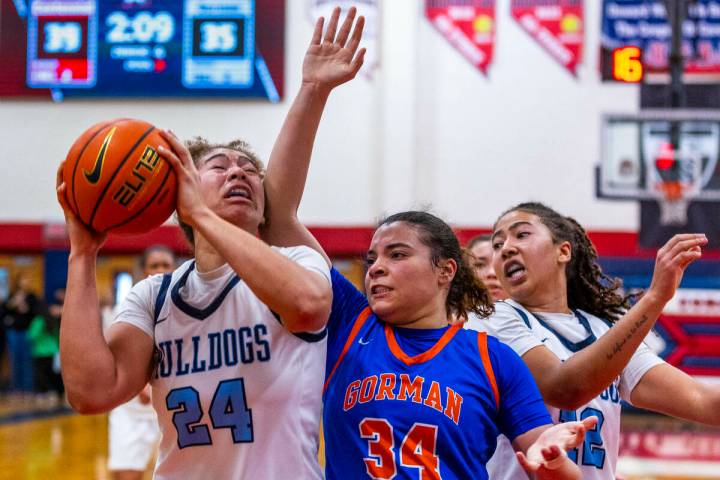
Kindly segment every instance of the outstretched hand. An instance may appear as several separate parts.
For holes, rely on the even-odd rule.
[[[341,9],[337,7],[333,10],[323,38],[324,17],[320,17],[316,22],[311,42],[304,59],[302,71],[302,81],[329,90],[354,78],[362,65],[365,53],[365,48],[358,50],[365,20],[361,15],[355,23],[356,8],[352,7],[348,12],[339,31],[337,30]]]
[[[581,421],[560,423],[545,430],[528,449],[526,456],[521,452],[516,453],[517,459],[525,471],[529,473],[535,473],[541,469],[554,470],[560,467],[567,456],[566,451],[575,448],[583,442],[586,431],[594,428],[598,421],[597,417],[591,416]]]
[[[107,233],[96,232],[88,227],[79,219],[70,206],[67,194],[67,185],[64,180],[63,173],[65,162],[63,161],[59,167],[56,174],[56,192],[57,198],[63,210],[65,218],[67,231],[70,242],[70,247],[71,253],[82,253],[97,254],[107,238]]]
[[[662,301],[667,302],[673,297],[681,281],[686,268],[693,262],[701,258],[702,254],[702,247],[707,246],[708,240],[704,234],[676,234],[663,247],[658,250],[652,281],[647,293],[654,295]]]

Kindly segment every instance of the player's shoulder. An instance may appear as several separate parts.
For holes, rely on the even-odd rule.
[[[318,257],[322,258],[319,252],[307,246],[303,245],[299,245],[295,246],[287,246],[285,247],[271,246],[271,249],[291,259],[301,257]]]
[[[582,315],[588,321],[594,331],[604,333],[610,328],[611,328],[612,324],[609,320],[602,318],[580,309],[575,310],[576,315]]]
[[[131,291],[137,294],[144,295],[156,295],[162,288],[164,282],[167,282],[166,278],[169,278],[170,284],[176,282],[180,276],[190,268],[193,260],[187,260],[180,265],[179,267],[169,274],[156,274],[145,277],[139,281],[133,286]]]

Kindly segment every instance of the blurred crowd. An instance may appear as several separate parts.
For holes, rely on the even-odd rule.
[[[49,303],[44,301],[31,289],[30,278],[20,274],[14,283],[7,298],[0,306],[0,368],[0,392],[20,397],[27,401],[34,400],[38,405],[51,406],[58,404],[62,398],[64,390],[60,373],[59,350],[59,330],[65,294],[64,289],[56,289]]]

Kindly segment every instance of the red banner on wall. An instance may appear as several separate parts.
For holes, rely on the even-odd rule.
[[[495,34],[495,0],[426,0],[425,9],[426,16],[437,30],[469,61],[485,74],[492,60]]]
[[[583,13],[583,0],[511,0],[511,15],[525,31],[529,33],[550,55],[575,76],[577,66],[581,61],[584,34]]]

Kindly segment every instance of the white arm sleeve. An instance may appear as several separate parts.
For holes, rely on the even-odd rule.
[[[516,310],[511,306],[502,302],[495,303],[495,313],[483,321],[485,328],[487,332],[512,348],[521,357],[531,349],[544,343],[537,337],[530,327],[529,328]]]
[[[307,269],[321,275],[326,278],[330,285],[331,281],[330,270],[325,260],[318,252],[311,248],[306,246],[298,246],[294,247],[286,247],[288,248],[271,247],[294,262]]]
[[[632,391],[646,373],[652,368],[665,362],[654,353],[643,342],[634,354],[626,367],[621,374],[619,386],[620,395],[622,399],[630,403],[630,399]]]
[[[154,318],[153,314],[155,299],[162,280],[162,275],[156,275],[147,278],[137,283],[130,291],[124,300],[117,308],[115,318],[113,323],[118,322],[128,323],[138,328],[144,332],[154,340]]]

